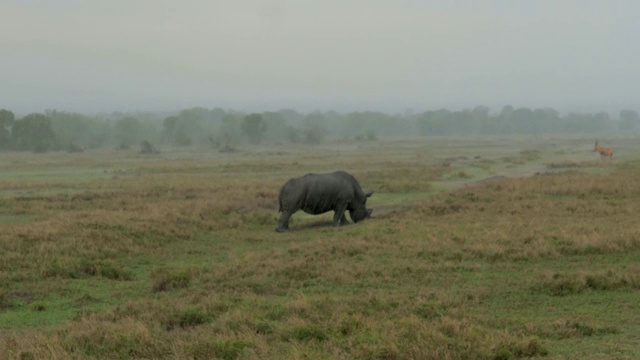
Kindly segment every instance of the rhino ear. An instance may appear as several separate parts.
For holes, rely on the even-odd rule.
[[[371,196],[372,196],[373,192],[368,192],[370,193],[366,193],[365,196],[367,198]]]

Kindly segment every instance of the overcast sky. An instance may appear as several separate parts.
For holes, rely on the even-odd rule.
[[[378,110],[393,113],[411,109],[416,112],[445,107],[453,110],[484,105],[497,112],[503,105],[556,108],[561,111],[611,111],[614,116],[622,108],[640,110],[640,2],[634,0],[614,1],[568,0],[479,0],[475,1],[381,0],[239,0],[235,1],[175,0],[0,0],[0,106],[18,114],[55,109],[82,113],[145,110],[173,111],[196,106],[230,108],[252,112],[290,108],[306,111],[334,109],[340,111]]]

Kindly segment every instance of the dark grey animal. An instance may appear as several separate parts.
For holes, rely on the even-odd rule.
[[[367,198],[371,196],[372,192],[365,194],[358,182],[353,176],[342,170],[326,174],[309,174],[288,180],[282,187],[279,194],[279,210],[281,214],[276,231],[281,232],[288,230],[291,215],[301,209],[309,214],[317,215],[334,210],[333,224],[337,226],[350,223],[345,216],[345,211],[349,210],[350,217],[355,223],[371,216],[372,210],[366,208]]]

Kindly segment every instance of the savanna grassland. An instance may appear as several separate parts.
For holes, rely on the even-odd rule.
[[[314,145],[246,147],[223,153],[207,148],[162,149],[159,154],[141,155],[136,150],[0,154],[0,356],[9,359],[511,359],[537,357],[552,359],[640,359],[640,153],[637,138],[610,137],[599,142],[615,149],[614,159],[601,161],[590,138],[508,137],[498,138],[414,138]],[[368,204],[374,211],[372,220],[339,228],[330,226],[332,214],[317,216],[294,214],[289,233],[276,234],[278,188],[291,177],[340,169],[350,171],[367,191],[375,191]]]

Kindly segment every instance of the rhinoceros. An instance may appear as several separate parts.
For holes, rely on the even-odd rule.
[[[367,198],[371,196],[372,192],[365,194],[357,180],[351,175],[343,171],[337,171],[332,173],[318,174],[311,173],[301,177],[289,179],[282,187],[279,194],[279,210],[281,214],[276,231],[281,232],[288,230],[291,215],[301,209],[309,214],[318,215],[332,210],[335,212],[333,218],[333,225],[338,226],[350,223],[345,216],[345,211],[349,210],[350,217],[355,223],[371,216],[372,210],[366,208]]]

